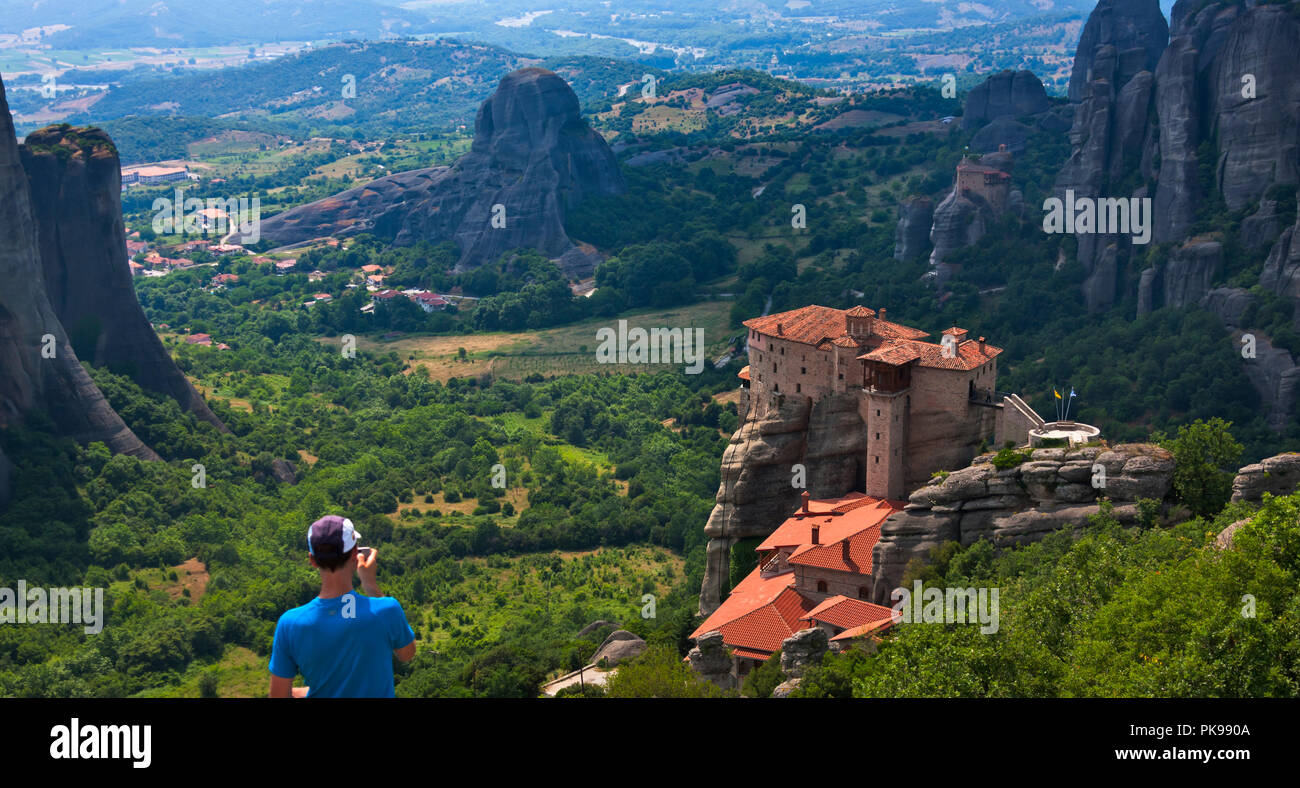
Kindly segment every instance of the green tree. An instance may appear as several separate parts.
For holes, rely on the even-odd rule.
[[[1170,439],[1163,433],[1153,434],[1153,441],[1170,450],[1176,463],[1173,480],[1175,493],[1196,515],[1209,517],[1218,512],[1230,498],[1233,479],[1244,447],[1233,438],[1230,429],[1232,423],[1216,417],[1207,422],[1197,419],[1193,424],[1180,427],[1176,438]]]

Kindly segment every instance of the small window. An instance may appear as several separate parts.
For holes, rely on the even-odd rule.
[[[874,457],[874,460],[875,464],[879,464],[879,457],[878,455]]]
[[[839,380],[843,380],[844,378],[844,377],[843,373],[839,373],[838,378]]]
[[[817,582],[817,591],[820,593],[828,593],[828,587],[827,582],[823,580]]]
[[[801,393],[801,384],[797,382],[796,387],[796,393]]]
[[[865,600],[869,598],[869,591],[868,587],[864,586],[858,586],[858,598]]]
[[[805,375],[807,374],[806,369],[806,367],[801,367],[801,374]]]

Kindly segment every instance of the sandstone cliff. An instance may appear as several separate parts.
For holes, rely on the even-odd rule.
[[[437,167],[396,174],[262,221],[260,234],[278,243],[289,244],[321,237],[371,233],[403,246],[422,241],[454,241],[460,248],[459,270],[490,262],[509,250],[528,246],[558,260],[568,275],[583,276],[593,271],[596,260],[579,252],[562,227],[566,211],[588,196],[620,194],[626,185],[609,145],[581,118],[578,98],[561,77],[543,68],[526,68],[508,74],[478,111],[472,149],[451,167]],[[493,227],[494,206],[504,206],[504,227]]]
[[[136,298],[126,252],[125,234],[120,205],[120,161],[109,135],[95,128],[72,128],[62,124],[31,133],[19,148],[37,223],[41,263],[47,296],[60,322],[78,344],[82,360],[131,375],[139,385],[175,398],[183,408],[224,431],[225,427],[185,378],[148,322]]]
[[[1155,89],[1154,73],[1168,42],[1168,27],[1156,0],[1102,0],[1091,14],[1078,43],[1069,90],[1069,97],[1076,107],[1070,135],[1073,152],[1056,180],[1059,195],[1070,189],[1079,197],[1124,196],[1146,196],[1139,185],[1134,191],[1133,176],[1139,176],[1138,183],[1153,176],[1156,137],[1148,116]],[[1129,237],[1113,235],[1080,235],[1077,256],[1087,273],[1082,292],[1088,309],[1101,309],[1114,304],[1120,271],[1129,254]]]
[[[934,202],[927,197],[912,197],[899,205],[899,222],[897,226],[894,258],[900,261],[913,259],[923,254],[928,246],[930,233],[934,212]]]
[[[815,498],[841,496],[859,487],[864,473],[860,460],[861,448],[866,442],[865,426],[859,416],[856,399],[849,395],[830,396],[812,405],[808,398],[777,395],[753,402],[748,413],[742,408],[743,421],[724,452],[721,468],[721,481],[716,503],[704,530],[709,539],[700,602],[700,614],[707,616],[719,607],[729,579],[730,548],[736,540],[767,535],[797,507],[803,490],[793,485],[796,464],[804,467],[808,492]]]
[[[33,210],[26,175],[21,162],[4,90],[0,83],[0,428],[20,422],[26,414],[39,409],[47,412],[61,431],[83,442],[104,441],[113,451],[153,459],[157,457],[123,422],[96,387],[74,353],[65,330],[46,295],[38,239],[38,220]],[[53,358],[42,352],[47,347],[53,349]]]
[[[1049,109],[1050,103],[1041,81],[1030,71],[1013,71],[1008,69],[993,75],[970,91],[965,102],[962,120],[965,129],[977,129],[996,119],[1006,117],[1016,118],[1038,114]]]
[[[1169,451],[1149,444],[1125,444],[1111,448],[1035,449],[1027,462],[1002,470],[993,465],[993,453],[977,457],[969,467],[938,476],[912,494],[904,511],[889,517],[881,527],[881,535],[873,553],[873,602],[890,605],[890,592],[901,583],[907,565],[912,559],[928,560],[930,549],[952,540],[968,546],[984,537],[997,548],[1032,542],[1067,526],[1079,530],[1087,524],[1087,517],[1100,511],[1099,497],[1104,496],[1114,504],[1114,516],[1122,522],[1135,523],[1139,520],[1138,499],[1164,500],[1172,486],[1174,463]],[[1104,470],[1104,480],[1095,467],[1099,464]]]

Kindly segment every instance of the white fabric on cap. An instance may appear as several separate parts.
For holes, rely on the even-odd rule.
[[[357,544],[361,538],[359,533],[357,533],[351,520],[346,518],[343,520],[343,529],[342,533],[343,541],[343,552],[345,553],[353,549]]]

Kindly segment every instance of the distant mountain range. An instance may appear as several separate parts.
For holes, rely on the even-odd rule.
[[[59,49],[94,49],[106,47],[190,47],[279,41],[357,38],[371,39],[431,32],[433,28],[427,15],[370,0],[227,0],[218,4],[191,0],[116,0],[110,4],[93,0],[66,0],[56,3],[7,1],[0,3],[0,34],[18,34],[34,28],[47,28],[39,38],[44,43]]]

